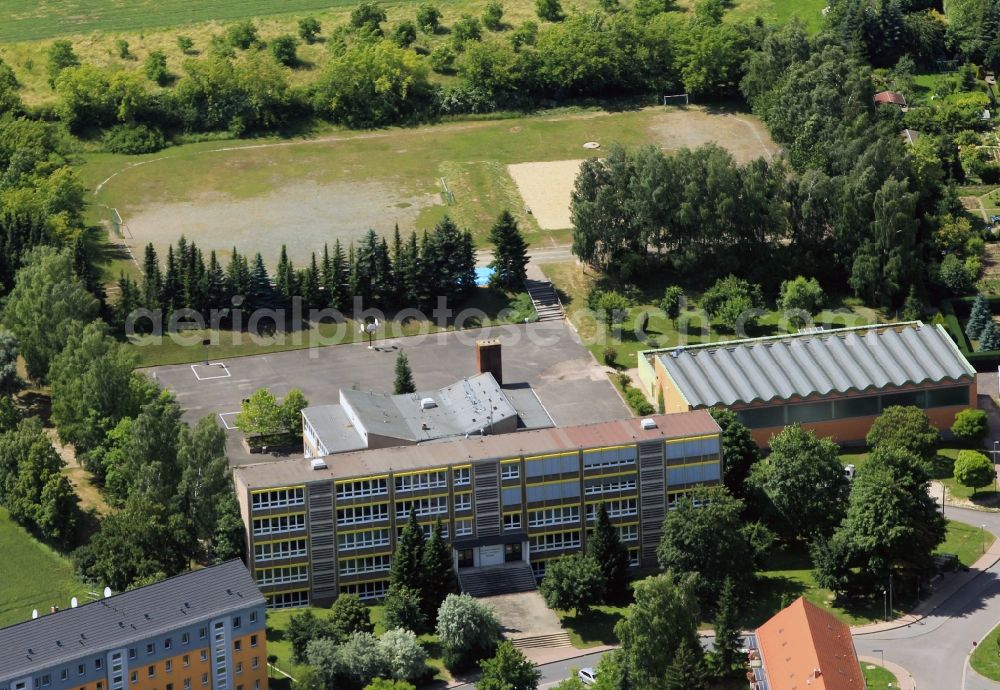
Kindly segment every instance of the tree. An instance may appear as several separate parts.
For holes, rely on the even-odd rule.
[[[372,633],[366,632],[354,632],[341,646],[339,653],[344,679],[351,688],[361,688],[370,683],[372,679],[385,675],[387,671],[387,660],[379,643]]]
[[[234,491],[230,487],[216,505],[215,527],[211,540],[211,544],[215,562],[220,563],[235,558],[241,558],[245,556],[244,526]]]
[[[760,286],[749,282],[733,275],[729,275],[716,281],[704,294],[701,301],[701,305],[710,316],[718,319],[728,326],[735,327],[740,316],[751,310],[761,309],[764,305],[763,296]]]
[[[715,636],[713,645],[712,660],[716,675],[726,677],[736,670],[741,661],[742,634],[738,621],[738,611],[737,592],[732,578],[726,578],[719,595],[714,622]]]
[[[679,573],[700,573],[696,588],[701,602],[707,610],[718,600],[726,579],[733,578],[741,588],[752,582],[752,553],[742,528],[743,502],[731,496],[722,488],[702,488],[679,500],[675,509],[668,512],[664,522],[661,541],[657,549],[657,558],[661,569]]]
[[[418,8],[416,16],[416,21],[418,25],[425,33],[432,34],[436,33],[440,24],[441,14],[440,10],[434,5],[427,3],[421,3]]]
[[[13,289],[8,296],[3,312],[3,322],[17,340],[29,377],[36,382],[46,382],[50,362],[62,349],[72,332],[81,330],[85,324],[97,316],[99,304],[74,273],[69,252],[56,250],[50,247],[38,247],[28,254],[24,267],[17,272]]]
[[[271,40],[270,45],[270,49],[272,54],[277,61],[283,65],[291,67],[297,64],[298,60],[297,53],[298,42],[293,35],[281,35]]]
[[[66,40],[55,40],[49,48],[47,55],[47,66],[48,82],[51,88],[55,88],[57,78],[64,69],[71,67],[79,66],[80,62],[73,49],[71,41]]]
[[[390,579],[390,585],[401,585],[422,593],[426,584],[422,567],[425,544],[425,539],[423,531],[417,521],[415,510],[410,510],[407,523],[396,542],[396,546],[391,560]]]
[[[759,449],[748,427],[743,424],[735,412],[724,408],[711,408],[710,413],[722,430],[722,455],[724,459],[724,470],[723,483],[733,496],[743,499],[747,496],[746,482],[754,466],[760,458]]]
[[[226,36],[227,43],[234,48],[245,50],[260,44],[260,40],[257,28],[252,20],[246,20],[232,25],[227,29]]]
[[[546,603],[550,608],[576,611],[577,617],[586,615],[591,604],[601,599],[605,585],[604,578],[598,563],[593,557],[587,554],[576,553],[569,555],[565,555],[547,564],[546,571],[539,588]]]
[[[177,462],[180,467],[180,481],[177,490],[181,510],[189,520],[198,539],[209,540],[215,535],[218,518],[218,507],[232,491],[226,448],[225,432],[217,425],[213,417],[207,416],[200,419],[193,430],[185,425],[181,426],[177,448]]]
[[[561,22],[565,17],[560,0],[536,0],[536,10],[537,16],[541,19],[552,22]]]
[[[395,680],[414,681],[419,679],[425,674],[427,666],[427,655],[422,646],[418,643],[415,633],[411,630],[399,628],[391,628],[378,641],[380,652],[386,661],[389,677]]]
[[[689,640],[684,640],[678,648],[667,669],[665,683],[662,687],[666,690],[704,690],[707,682],[701,646],[694,646]]]
[[[492,31],[499,31],[504,28],[503,17],[504,12],[501,0],[492,0],[487,5],[484,11],[482,19],[484,27]]]
[[[904,449],[929,463],[935,457],[940,435],[927,416],[921,409],[913,406],[890,406],[874,421],[866,437],[867,445],[873,449],[884,447],[896,447]]]
[[[115,41],[116,50],[120,59],[130,59],[132,56],[130,52],[130,47],[128,41],[122,38],[120,38]]]
[[[781,309],[788,313],[792,322],[801,327],[806,324],[811,316],[821,308],[825,299],[825,295],[818,281],[814,278],[807,279],[800,275],[793,280],[783,281],[781,285],[779,302]]]
[[[343,653],[336,641],[328,638],[307,639],[300,657],[296,656],[293,650],[293,659],[297,659],[299,664],[307,664],[307,668],[314,670],[319,677],[321,689],[329,689],[342,682],[346,672]]]
[[[407,355],[401,350],[397,356],[395,367],[394,394],[408,394],[416,392],[412,371],[409,364]]]
[[[449,594],[445,599],[438,613],[436,630],[442,649],[443,660],[449,670],[456,672],[471,668],[480,661],[494,655],[503,638],[501,625],[493,609],[484,603],[471,597],[467,594]]]
[[[385,625],[388,629],[401,628],[420,633],[424,632],[427,621],[422,610],[422,602],[420,592],[404,585],[398,584],[391,584],[383,602]]]
[[[542,674],[524,655],[520,650],[515,648],[509,640],[505,640],[499,646],[495,654],[492,658],[484,660],[481,665],[482,673],[475,686],[481,690],[536,690]]]
[[[817,439],[814,433],[795,423],[770,439],[771,454],[754,465],[747,484],[762,494],[766,501],[766,508],[775,518],[780,531],[790,538],[809,538],[818,534],[829,534],[839,523],[843,515],[849,488],[839,456],[838,447],[829,439]]]
[[[370,615],[370,609],[363,603],[357,595],[349,594],[340,594],[330,608],[329,624],[332,637],[342,642],[355,633],[371,633],[375,630]]]
[[[394,27],[391,38],[393,42],[398,46],[402,48],[407,48],[415,42],[417,38],[417,29],[415,23],[405,18]]]
[[[969,292],[976,277],[969,269],[965,262],[955,254],[948,253],[942,260],[938,272],[938,282],[954,294],[959,295]]]
[[[318,618],[310,608],[300,614],[292,615],[289,620],[286,635],[292,649],[292,658],[295,663],[302,664],[308,660],[308,647],[312,641],[320,639],[330,639],[334,637],[330,632],[328,622]]]
[[[670,320],[675,322],[680,315],[682,303],[684,296],[683,288],[676,285],[671,285],[666,288],[663,298],[660,303],[660,307],[664,313]]]
[[[526,279],[526,267],[529,260],[526,243],[513,216],[506,209],[499,216],[490,231],[489,239],[494,245],[494,258],[490,265],[494,272],[491,278],[491,284],[501,289],[514,292],[522,290]]]
[[[478,19],[468,14],[463,14],[452,26],[451,31],[452,41],[457,50],[461,50],[464,43],[475,41],[480,41],[482,37],[482,30]]]
[[[308,407],[308,402],[301,391],[296,388],[290,390],[286,395],[281,404],[280,409],[281,415],[283,419],[284,427],[287,432],[301,435],[302,423],[302,418],[301,414],[302,410]]]
[[[241,406],[241,411],[236,417],[235,423],[242,433],[248,436],[266,436],[279,434],[287,428],[287,418],[284,414],[276,398],[264,387],[254,392],[248,399],[244,400]]]
[[[300,38],[308,44],[313,44],[316,40],[321,30],[321,23],[314,17],[309,16],[299,19],[298,26],[298,31]]]
[[[358,30],[364,30],[376,36],[382,36],[381,24],[385,22],[387,18],[386,10],[378,3],[373,0],[362,0],[351,12],[349,22],[351,27]]]
[[[378,678],[371,681],[363,690],[415,690],[415,686],[411,683],[400,680],[391,680]]]
[[[920,320],[923,316],[924,308],[922,303],[919,298],[915,285],[911,285],[910,290],[902,308],[902,318],[905,320]]]
[[[974,340],[979,338],[983,330],[992,319],[991,309],[986,299],[982,294],[978,294],[974,302],[967,322],[965,331],[969,338]]]
[[[695,588],[696,574],[676,575],[670,571],[634,583],[635,603],[630,606],[625,617],[616,624],[615,632],[621,643],[621,662],[628,679],[628,686],[638,690],[651,690],[664,687],[670,663],[682,645],[687,644],[693,649],[698,649],[697,631],[700,617]]]
[[[957,413],[953,424],[950,428],[953,435],[962,442],[971,446],[980,446],[989,432],[986,412],[978,409],[966,409]]]
[[[973,489],[973,496],[981,488],[992,485],[996,479],[995,469],[991,461],[982,453],[970,450],[961,450],[954,464],[954,477],[962,485]]]
[[[995,322],[991,319],[984,328],[980,336],[978,351],[986,352],[1000,350],[1000,329],[998,329]]]
[[[9,396],[18,391],[23,385],[17,370],[17,363],[18,351],[16,339],[10,332],[0,331],[0,397]]]
[[[144,71],[148,79],[154,82],[160,86],[166,85],[170,80],[170,76],[167,68],[166,55],[161,51],[151,51],[144,63]]]
[[[429,622],[434,622],[436,613],[447,595],[458,591],[452,556],[452,549],[444,534],[444,529],[440,518],[438,518],[429,538],[423,546],[421,556],[420,566],[422,585],[421,596],[424,615]]]
[[[187,54],[191,52],[194,46],[193,40],[188,35],[178,35],[176,38],[176,42],[178,47],[182,53]]]
[[[622,543],[618,531],[611,523],[605,503],[601,502],[598,507],[593,531],[586,543],[587,553],[596,563],[601,571],[603,586],[600,599],[614,602],[624,600],[627,595],[628,585],[629,556],[627,547]]]

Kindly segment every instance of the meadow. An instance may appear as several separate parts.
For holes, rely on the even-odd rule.
[[[10,519],[8,511],[0,506],[0,553],[4,554],[5,561],[16,566],[5,568],[0,584],[0,628],[30,619],[33,608],[42,613],[47,613],[53,604],[63,608],[69,607],[71,598],[75,596],[82,602],[87,601],[88,587],[76,578],[70,560],[42,544]]]

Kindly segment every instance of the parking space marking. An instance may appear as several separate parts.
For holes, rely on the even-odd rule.
[[[191,369],[198,381],[201,381],[224,378],[230,378],[231,374],[226,365],[221,362],[207,362],[203,364],[191,364]],[[224,373],[208,376],[201,376],[198,371],[197,367],[205,367],[220,368]]]
[[[225,413],[219,413],[219,417],[223,424],[226,430],[235,430],[238,428],[235,423],[236,416],[241,412],[229,412]],[[230,424],[230,420],[227,417],[232,419],[233,424]]]

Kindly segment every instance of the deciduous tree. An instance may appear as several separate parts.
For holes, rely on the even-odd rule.
[[[480,690],[536,690],[542,673],[508,640],[504,640],[499,646],[496,653],[492,658],[483,660],[481,665],[482,673],[476,684]]]
[[[760,458],[759,449],[748,427],[743,424],[736,413],[724,408],[714,408],[709,411],[722,430],[722,455],[724,459],[724,473],[723,480],[726,487],[732,495],[738,498],[746,498],[747,494],[746,482],[755,464]]]
[[[592,555],[578,553],[563,556],[547,564],[545,575],[539,588],[549,608],[574,610],[578,616],[587,614],[591,605],[601,599],[605,585],[601,569]]]
[[[501,625],[493,609],[486,604],[465,594],[449,594],[442,604],[438,614],[436,630],[442,649],[444,664],[453,672],[469,669],[482,660],[494,655],[503,638]]]
[[[391,584],[383,602],[383,608],[386,627],[390,629],[395,628],[401,628],[420,633],[424,631],[427,623],[422,609],[420,592],[404,585],[398,584]]]
[[[993,485],[996,480],[996,473],[993,463],[982,453],[970,450],[961,450],[954,464],[954,475],[959,484],[973,489],[973,495],[981,488]]]
[[[867,445],[873,449],[884,447],[896,447],[904,449],[929,462],[933,459],[940,437],[937,429],[933,426],[925,413],[915,406],[890,406],[884,410],[872,425],[866,437]]]

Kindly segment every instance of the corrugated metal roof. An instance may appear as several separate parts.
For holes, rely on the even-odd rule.
[[[722,343],[654,352],[691,407],[725,405],[877,389],[918,383],[956,381],[975,376],[975,371],[957,348],[943,327],[913,322],[907,324],[831,330],[823,332]]]
[[[234,479],[242,486],[254,489],[344,478],[436,467],[466,462],[626,444],[647,440],[677,438],[720,433],[720,428],[707,411],[699,410],[665,415],[652,415],[658,427],[643,431],[640,419],[634,418],[569,427],[559,427],[464,439],[452,439],[434,443],[357,451],[330,456],[327,460],[328,469],[313,470],[308,460],[297,458],[234,467]]]
[[[222,564],[172,577],[160,582],[8,627],[0,629],[0,680],[9,680],[102,652],[239,609],[264,604],[265,600],[241,560],[232,560]]]

